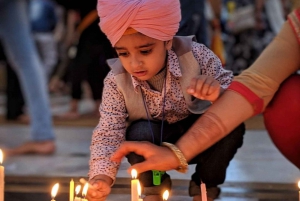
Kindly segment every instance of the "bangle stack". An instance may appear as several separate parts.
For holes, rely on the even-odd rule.
[[[167,142],[163,142],[162,145],[163,146],[169,148],[176,156],[180,163],[180,166],[175,169],[177,171],[182,173],[186,173],[188,169],[188,164],[186,159],[181,151],[173,144]]]

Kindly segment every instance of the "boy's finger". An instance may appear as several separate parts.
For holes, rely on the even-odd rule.
[[[79,180],[81,184],[85,185],[85,184],[89,182],[83,178],[80,178]],[[94,186],[89,183],[89,189],[97,190],[96,189]]]
[[[206,79],[204,84],[203,85],[202,89],[201,93],[202,91],[202,96],[207,96],[211,94],[210,91],[212,89],[212,85],[214,81],[213,79]]]
[[[195,93],[195,91],[197,80],[196,78],[193,78],[191,81],[189,86],[188,87],[187,92],[191,94]]]
[[[216,92],[218,92],[219,94],[220,88],[218,84],[218,82],[213,82],[210,86],[208,91],[207,94],[208,95],[210,95]]]
[[[197,79],[196,88],[195,87],[196,93],[195,95],[199,98],[203,98],[206,94],[203,94],[203,88],[206,82],[207,78],[205,77],[201,78],[203,79]]]

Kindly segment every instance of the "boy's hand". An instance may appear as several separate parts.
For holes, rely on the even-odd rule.
[[[199,75],[191,80],[190,85],[187,90],[188,93],[199,99],[203,100],[207,100],[213,102],[219,97],[221,89],[219,82],[212,77],[204,75]]]
[[[108,195],[110,194],[111,190],[111,183],[113,182],[110,182],[103,178],[102,174],[101,176],[97,176],[93,178],[93,179],[89,181],[90,185],[89,189],[88,190],[86,198],[90,201],[105,201]]]

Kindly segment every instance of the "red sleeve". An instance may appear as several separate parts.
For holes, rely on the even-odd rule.
[[[252,106],[254,111],[254,116],[262,112],[264,107],[263,99],[262,99],[254,93],[247,87],[241,83],[236,81],[233,81],[230,86],[229,86],[227,90],[231,90],[236,92],[243,96]]]

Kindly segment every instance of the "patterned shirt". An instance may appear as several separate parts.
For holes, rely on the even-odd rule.
[[[114,180],[118,170],[119,164],[115,162],[110,161],[110,158],[120,145],[125,139],[126,129],[126,119],[128,116],[123,96],[117,87],[115,77],[112,71],[111,71],[104,80],[104,86],[102,100],[100,107],[100,122],[94,130],[90,150],[91,150],[90,167],[89,177],[92,178],[97,175],[104,174],[110,177]],[[146,81],[142,81],[132,76],[132,82],[135,90],[137,91],[140,86],[144,95],[146,104],[153,119],[160,120],[162,119],[162,107],[164,94],[166,94],[165,101],[165,108],[164,110],[165,120],[170,123],[174,123],[187,117],[191,114],[187,108],[186,103],[181,88],[179,79],[182,75],[180,69],[178,57],[173,50],[169,50],[168,53],[167,72],[166,85],[166,93],[153,90]],[[211,52],[208,48],[201,44],[193,42],[192,51],[200,66],[200,74],[211,76],[218,80],[222,88],[225,89],[229,86],[233,78],[232,72],[224,69],[218,57]]]

